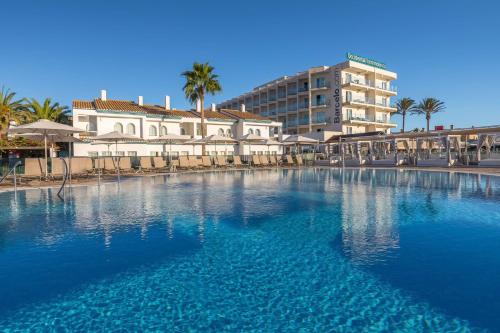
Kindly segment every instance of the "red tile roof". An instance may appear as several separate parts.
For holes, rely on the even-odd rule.
[[[236,110],[228,109],[222,109],[221,108],[220,113],[227,115],[235,119],[251,120],[255,120],[259,121],[266,120],[270,121],[271,119],[249,112],[244,112]]]

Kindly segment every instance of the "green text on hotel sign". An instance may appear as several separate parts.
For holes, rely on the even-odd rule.
[[[366,58],[353,54],[348,52],[346,55],[347,59],[353,61],[357,62],[371,66],[382,69],[386,69],[386,65],[383,63]]]

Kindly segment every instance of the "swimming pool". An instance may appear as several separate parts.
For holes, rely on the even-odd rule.
[[[218,172],[137,178],[98,187],[75,187],[62,203],[53,190],[32,190],[0,194],[0,328],[5,331],[54,329],[76,331],[141,330],[221,332],[253,332],[402,331],[412,332],[475,331],[500,331],[500,178],[486,176],[416,171],[337,169],[307,169]]]

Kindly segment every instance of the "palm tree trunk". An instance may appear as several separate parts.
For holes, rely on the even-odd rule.
[[[405,111],[402,115],[403,117],[402,128],[402,132],[405,132],[405,119],[406,115]]]
[[[428,114],[426,115],[427,127],[427,132],[429,132],[430,128],[430,121],[431,117],[430,114]]]
[[[200,105],[201,111],[200,109],[201,115],[201,133],[202,139],[205,138],[205,129],[204,122],[205,124],[204,109],[204,95],[202,94],[200,94]],[[202,155],[205,155],[206,149],[204,142],[202,145]]]

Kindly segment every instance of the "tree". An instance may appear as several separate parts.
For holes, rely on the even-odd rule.
[[[68,123],[68,115],[70,110],[67,106],[63,106],[56,102],[52,102],[51,98],[47,98],[41,103],[33,97],[27,105],[27,109],[30,111],[32,120],[36,120],[45,119],[57,122]]]
[[[396,102],[397,114],[399,114],[403,117],[402,128],[402,132],[406,131],[405,130],[405,121],[407,113],[409,113],[415,110],[416,105],[414,100],[410,98],[406,97],[401,99]]]
[[[415,108],[412,112],[414,114],[425,114],[427,125],[427,131],[429,131],[430,127],[430,122],[432,114],[443,111],[445,108],[444,102],[434,98],[428,97],[430,98],[424,98]]]
[[[0,137],[5,136],[9,128],[11,122],[14,121],[19,125],[24,123],[29,120],[29,114],[26,110],[24,103],[24,99],[16,100],[16,93],[11,91],[7,89],[2,88],[0,92]]]
[[[214,68],[207,63],[203,64],[196,62],[193,65],[192,70],[183,72],[182,75],[186,80],[183,90],[187,99],[195,106],[199,99],[201,107],[201,134],[202,138],[205,138],[205,130],[204,101],[206,93],[213,95],[222,90],[220,83],[218,80],[218,75],[213,73]],[[202,145],[202,154],[205,155],[205,145]]]

